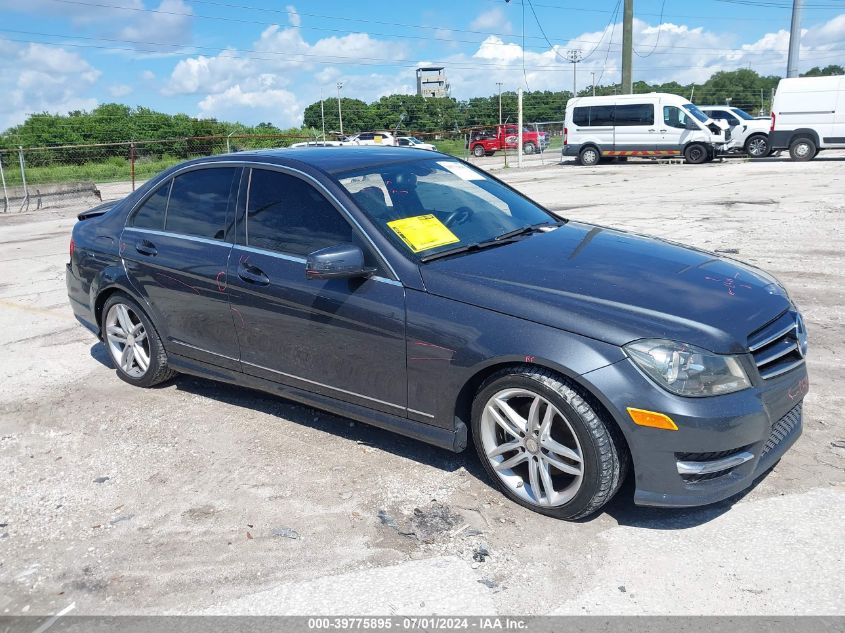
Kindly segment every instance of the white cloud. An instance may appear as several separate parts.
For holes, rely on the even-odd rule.
[[[144,70],[141,74],[141,78],[146,81],[151,81],[155,80],[156,76],[154,72],[150,70]]]
[[[97,100],[86,95],[87,91],[97,82],[101,73],[76,53],[61,48],[33,43],[22,45],[6,41],[0,41],[0,93],[5,96],[0,101],[0,130],[22,123],[29,114],[37,112],[65,113],[72,110],[94,108],[97,104]]]
[[[297,27],[301,26],[301,17],[293,5],[287,5],[286,10],[288,13],[288,19],[290,26]]]
[[[512,24],[507,19],[503,11],[499,6],[485,11],[478,15],[470,24],[471,30],[484,31],[491,31],[497,33],[503,33],[507,34],[512,32]]]
[[[109,86],[108,90],[110,95],[115,98],[120,98],[125,96],[133,92],[133,88],[126,84],[114,84],[116,85]]]
[[[254,52],[244,56],[231,48],[213,56],[201,55],[184,59],[176,64],[164,89],[164,94],[198,94],[204,96],[198,104],[202,115],[222,117],[224,112],[230,112],[235,119],[247,122],[268,120],[284,127],[300,124],[304,107],[319,98],[321,85],[325,91],[333,90],[336,81],[345,75],[330,63],[336,60],[339,64],[351,60],[399,60],[406,56],[405,46],[396,42],[377,40],[365,33],[352,33],[342,36],[331,36],[309,43],[303,39],[300,29],[271,25],[264,29],[257,40],[249,48]],[[376,98],[398,87],[392,76],[360,74],[353,77],[345,96]],[[263,107],[260,98],[263,93],[272,106]],[[298,87],[295,93],[285,88],[295,83]]]

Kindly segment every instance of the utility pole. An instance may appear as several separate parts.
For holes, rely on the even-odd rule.
[[[793,0],[790,36],[789,45],[787,71],[787,77],[798,77],[799,74],[798,69],[800,54],[801,28],[800,25],[803,6],[803,0]]]
[[[523,165],[523,91],[522,87],[518,87],[518,121],[517,125],[518,129],[517,139],[518,151],[518,166],[520,169]]]
[[[591,76],[592,96],[594,97],[596,96],[595,91],[595,72],[590,72]]]
[[[323,89],[321,86],[321,114],[322,130],[322,134],[323,142],[326,143],[325,128],[325,119],[324,106]]]
[[[498,87],[498,94],[499,116],[499,125],[502,125],[502,104],[501,91],[503,82],[496,82]]]
[[[624,0],[623,27],[622,68],[622,86],[621,90],[622,94],[633,94],[632,69],[633,29],[633,0]]]
[[[576,71],[577,63],[581,61],[582,57],[582,52],[578,49],[571,49],[567,51],[566,56],[569,62],[573,64],[573,97],[577,97],[577,78]]]
[[[337,82],[336,87],[337,85],[337,96],[338,106],[339,120],[340,134],[343,139],[344,136],[343,130],[342,111],[340,93],[340,91],[343,86],[343,82]]]

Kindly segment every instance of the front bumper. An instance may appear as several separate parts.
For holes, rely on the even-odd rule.
[[[630,360],[626,359],[584,375],[598,394],[605,394],[604,402],[622,430],[630,449],[636,480],[635,502],[639,505],[685,507],[705,505],[723,500],[750,487],[756,479],[772,467],[800,436],[802,429],[802,401],[809,387],[805,364],[781,376],[764,381],[758,377],[753,387],[736,393],[706,398],[684,398],[663,391],[643,375]],[[628,406],[666,413],[677,425],[679,430],[673,431],[637,426],[627,413]]]

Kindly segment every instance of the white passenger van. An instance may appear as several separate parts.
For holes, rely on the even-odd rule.
[[[617,157],[640,156],[647,157],[670,156],[683,156],[687,162],[697,164],[712,160],[716,153],[723,150],[730,138],[729,126],[724,122],[713,120],[681,96],[664,93],[643,94],[571,98],[566,105],[563,156],[576,156],[582,165],[595,165],[602,157]]]
[[[774,150],[788,149],[792,160],[803,161],[810,160],[822,149],[845,148],[845,76],[789,78],[780,80],[772,106],[771,120],[770,143]]]

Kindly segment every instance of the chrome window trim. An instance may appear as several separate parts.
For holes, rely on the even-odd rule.
[[[217,240],[191,235],[179,233],[149,229],[132,227],[133,226],[125,226],[123,231],[133,231],[145,234],[156,235],[167,237],[172,237],[214,245],[230,247],[234,244],[229,240]]]
[[[307,258],[287,254],[271,250],[237,244],[234,244],[234,247],[241,250],[293,262],[305,265]],[[368,278],[372,280],[404,288],[403,284],[399,281],[380,276],[375,275]]]
[[[242,364],[293,379],[301,381],[335,391],[381,404],[405,411],[409,410],[405,406],[399,405],[347,390],[309,379],[266,367],[256,364],[241,360]]]

